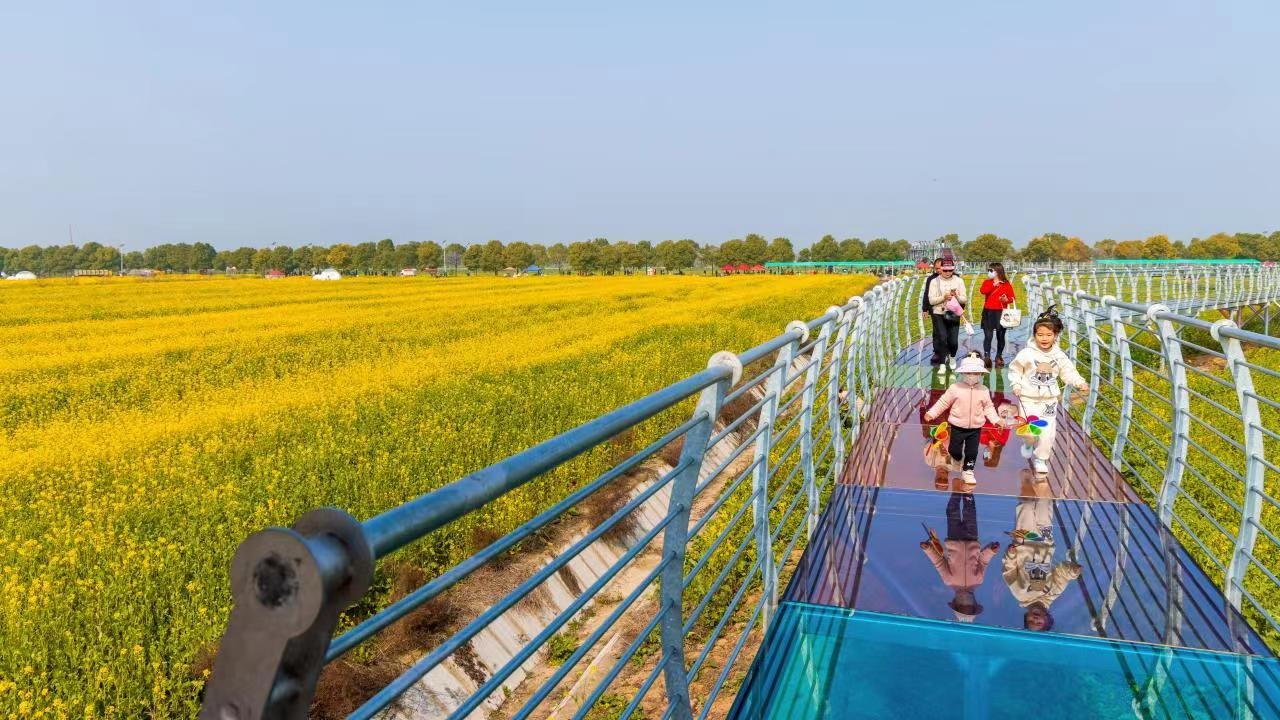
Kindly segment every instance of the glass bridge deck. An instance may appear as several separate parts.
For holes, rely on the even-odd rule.
[[[927,341],[904,350],[897,359],[892,387],[879,389],[851,456],[787,589],[766,641],[733,707],[734,718],[1280,718],[1280,662],[1092,442],[1065,412],[1048,476],[1036,476],[1015,441],[979,457],[976,488],[966,493],[955,474],[940,478],[923,460],[930,432],[922,413],[952,379],[930,372]],[[1005,374],[994,370],[988,380],[998,405],[1005,398]],[[1031,539],[1014,539],[1017,529],[1033,528]]]

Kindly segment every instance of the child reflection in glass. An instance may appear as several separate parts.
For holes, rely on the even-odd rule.
[[[998,542],[991,542],[984,546],[979,543],[975,496],[971,493],[952,492],[946,509],[947,533],[945,543],[938,541],[936,534],[925,526],[929,538],[919,545],[937,570],[943,582],[954,591],[954,598],[948,603],[957,621],[972,622],[985,609],[976,600],[974,591],[981,585],[987,568],[1000,547]]]
[[[1055,563],[1056,546],[1053,523],[1053,505],[1048,483],[1035,480],[1030,470],[1020,471],[1021,488],[1019,501],[1015,507],[1015,529],[1008,533],[1012,539],[1002,559],[1002,575],[1016,601],[1025,609],[1024,628],[1036,631],[1050,631],[1055,623],[1049,608],[1072,581],[1081,575],[1081,565],[1068,560]]]

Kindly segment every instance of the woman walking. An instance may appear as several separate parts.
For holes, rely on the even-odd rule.
[[[1000,322],[1002,311],[1013,305],[1016,299],[1013,287],[1007,278],[1003,264],[999,262],[994,262],[989,265],[988,277],[980,287],[980,291],[985,297],[981,320],[981,326],[984,335],[983,344],[983,356],[985,367],[992,367],[991,347],[993,334],[996,340],[996,354],[993,365],[998,368],[1005,365],[1003,356],[1005,348],[1007,330]]]

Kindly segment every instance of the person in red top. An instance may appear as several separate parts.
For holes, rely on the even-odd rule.
[[[980,287],[980,291],[985,297],[981,321],[981,326],[984,336],[983,345],[984,349],[983,354],[984,362],[987,367],[992,367],[991,348],[993,335],[995,336],[997,348],[994,363],[995,367],[1004,367],[1003,353],[1005,349],[1007,329],[1000,324],[1000,318],[1003,310],[1013,305],[1016,299],[1013,286],[1007,278],[1003,264],[999,262],[994,262],[989,265],[988,277]]]

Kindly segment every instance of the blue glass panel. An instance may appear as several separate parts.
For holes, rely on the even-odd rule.
[[[1077,720],[1097,718],[1280,718],[1280,660],[1109,640],[1009,630],[785,602],[729,717],[755,720],[840,718]]]
[[[1051,632],[1269,655],[1266,646],[1144,504],[1053,499],[1043,495],[1045,484],[1040,482],[1017,496],[948,493],[851,485],[837,485],[785,593],[786,600],[1017,629],[1034,627]],[[941,554],[921,546],[931,531],[936,535]],[[1019,531],[1037,534],[1019,539]]]

